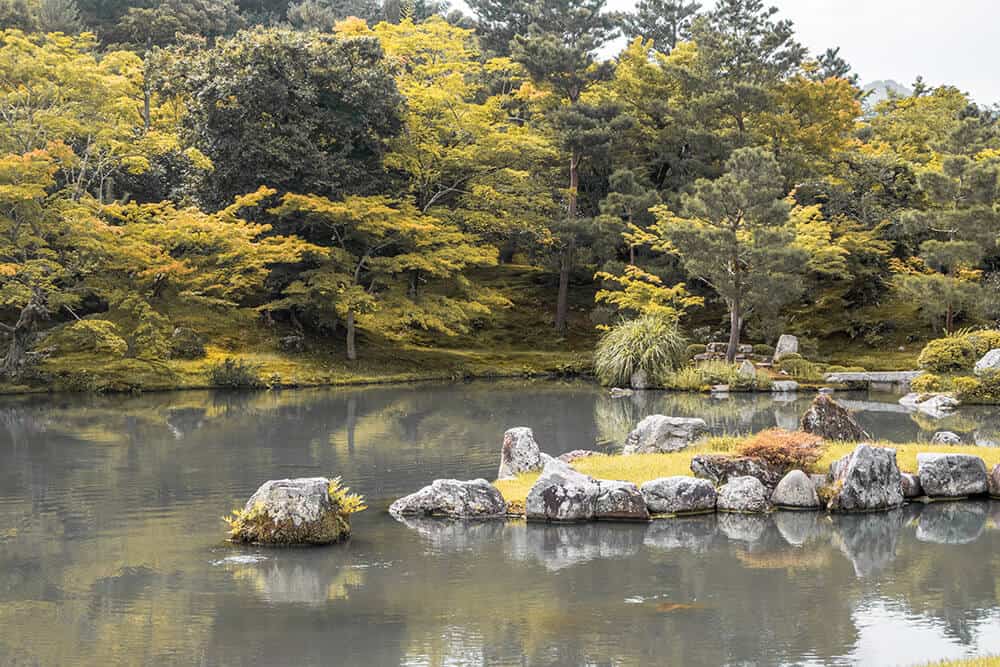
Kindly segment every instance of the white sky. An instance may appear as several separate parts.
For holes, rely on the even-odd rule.
[[[841,54],[854,68],[864,83],[880,79],[894,79],[907,86],[920,74],[930,85],[951,84],[971,94],[976,101],[986,104],[1000,103],[1000,4],[995,0],[954,0],[943,2],[928,0],[771,0],[769,4],[779,7],[780,16],[793,20],[799,41],[818,54],[828,47],[841,46]],[[634,5],[634,0],[608,0],[609,9],[626,10]],[[461,0],[454,0],[453,5],[462,6]],[[711,4],[711,0],[703,0],[703,5]]]

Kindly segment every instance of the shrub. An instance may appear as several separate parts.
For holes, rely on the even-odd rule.
[[[921,368],[935,372],[945,372],[971,369],[978,359],[974,346],[966,337],[953,336],[931,341],[926,345],[919,357],[918,362]]]
[[[687,346],[685,353],[686,358],[690,360],[696,356],[707,352],[707,346],[704,344],[692,344]]]
[[[611,386],[628,386],[634,373],[644,371],[652,384],[664,381],[670,372],[679,367],[684,359],[687,342],[675,321],[654,315],[645,315],[636,319],[620,323],[603,335],[597,346],[594,357],[595,374],[603,384]]]
[[[265,385],[259,377],[259,366],[239,359],[228,358],[211,368],[209,372],[210,381],[214,386],[239,389],[254,389],[261,388]]]
[[[823,381],[824,377],[824,366],[806,360],[801,358],[796,359],[788,357],[783,357],[780,361],[778,366],[780,370],[784,371],[792,377],[802,381],[817,382]]]
[[[703,384],[710,385],[729,385],[733,386],[739,383],[739,366],[722,361],[717,360],[713,360],[699,364],[696,368],[699,372],[703,380]]]
[[[680,391],[687,391],[694,392],[703,391],[708,389],[708,385],[705,381],[698,367],[694,366],[686,366],[667,377],[665,383],[668,388]]]
[[[743,444],[739,453],[744,456],[760,458],[777,467],[787,471],[795,469],[807,470],[823,456],[823,441],[820,437],[802,432],[791,432],[780,429],[771,429],[757,434]]]
[[[797,353],[789,353],[782,356],[779,362],[789,361],[802,360],[805,358],[801,354]]]
[[[767,357],[773,357],[775,350],[773,346],[766,344],[754,344],[753,347],[753,353],[760,356]]]
[[[984,331],[977,331],[967,334],[965,337],[974,348],[976,356],[980,358],[993,349],[1000,349],[1000,331],[994,330],[986,330]]]
[[[911,388],[914,392],[921,393],[927,393],[940,392],[944,390],[944,385],[941,377],[930,373],[926,373],[914,379],[911,383]]]
[[[185,359],[189,360],[203,358],[205,355],[205,348],[203,340],[193,329],[180,327],[174,329],[170,342],[170,357],[176,359]]]
[[[127,343],[119,334],[118,327],[112,322],[105,320],[89,319],[75,322],[67,327],[62,338],[75,351],[89,351],[108,354],[117,357],[123,357],[128,349]]]
[[[957,377],[953,382],[957,398],[963,403],[989,405],[1000,404],[1000,373],[993,373],[982,378],[964,377]]]

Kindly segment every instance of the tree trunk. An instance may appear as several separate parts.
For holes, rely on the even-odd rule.
[[[2,365],[2,370],[5,375],[12,376],[19,372],[28,349],[37,323],[47,315],[48,311],[41,296],[36,293],[22,310],[16,324],[12,327],[8,326],[11,336],[11,341]]]
[[[739,301],[735,301],[730,308],[730,323],[731,329],[726,358],[727,362],[731,364],[735,362],[736,357],[740,343],[740,338],[742,323],[741,305]]]
[[[580,156],[575,149],[570,158],[570,188],[568,204],[568,215],[570,219],[576,218],[578,207],[579,171]]]
[[[555,324],[555,328],[560,334],[564,334],[567,329],[568,305],[568,296],[570,275],[573,261],[573,249],[572,246],[563,250],[560,255],[560,264],[559,283]]]
[[[347,356],[348,360],[353,361],[357,360],[355,321],[355,315],[353,311],[349,311],[346,318],[346,334]]]
[[[953,308],[950,303],[947,308],[946,315],[946,321],[945,325],[946,333],[950,335],[954,333],[954,312]]]

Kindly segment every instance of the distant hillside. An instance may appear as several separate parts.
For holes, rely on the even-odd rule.
[[[913,93],[912,89],[893,80],[879,80],[867,84],[862,88],[866,93],[870,92],[872,93],[866,100],[866,106],[872,108],[881,102],[889,98],[890,94],[903,97],[909,96]]]

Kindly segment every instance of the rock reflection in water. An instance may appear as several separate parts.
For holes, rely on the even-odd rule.
[[[476,550],[488,545],[494,544],[501,540],[507,527],[503,520],[480,521],[467,521],[421,517],[398,517],[399,521],[422,537],[429,551],[433,553],[445,553],[459,551]]]
[[[967,544],[977,541],[982,535],[986,527],[989,505],[987,501],[973,502],[939,502],[931,503],[924,507],[920,513],[915,537],[920,541],[941,544]]]
[[[840,550],[851,562],[858,577],[866,577],[876,574],[888,566],[895,558],[900,535],[907,520],[907,507],[887,512],[876,512],[861,514],[841,514],[832,516],[833,540]]]
[[[254,560],[225,559],[221,563],[236,581],[249,584],[262,600],[274,604],[301,604],[313,606],[321,606],[332,600],[348,599],[352,590],[364,585],[365,570],[342,566],[336,558],[324,557],[323,550],[303,549],[279,549],[264,559]]]
[[[707,551],[712,547],[718,533],[718,518],[716,514],[658,520],[652,521],[645,533],[644,544],[648,547],[665,550],[683,549],[699,552]]]
[[[579,564],[601,559],[621,559],[633,556],[639,552],[647,526],[643,524],[626,524],[596,523],[565,525],[530,523],[511,533],[508,545],[512,557],[516,560],[534,561],[554,572]]]

